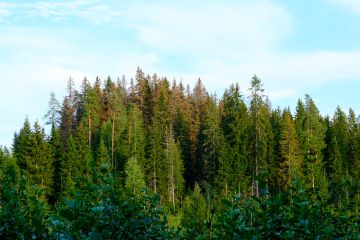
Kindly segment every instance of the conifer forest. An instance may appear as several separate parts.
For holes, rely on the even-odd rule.
[[[51,92],[48,111],[45,116],[47,126],[42,126],[37,122],[32,123],[24,116],[23,127],[15,132],[12,147],[0,147],[0,239],[214,239],[360,239],[360,121],[353,110],[334,109],[332,116],[322,116],[310,95],[298,100],[296,109],[272,107],[262,82],[255,74],[250,80],[250,90],[236,84],[230,85],[221,96],[211,95],[199,79],[191,88],[177,81],[144,73],[139,67],[134,78],[126,82],[125,78],[83,80],[81,86],[76,86],[70,77],[66,87],[66,96],[60,100]]]

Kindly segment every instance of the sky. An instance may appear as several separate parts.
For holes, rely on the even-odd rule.
[[[232,83],[239,83],[242,93],[247,96],[251,78],[255,73],[262,81],[273,107],[290,107],[294,110],[298,99],[309,93],[323,115],[332,115],[338,105],[346,112],[351,107],[360,115],[359,94],[360,82],[360,0],[354,0],[221,0],[188,0],[180,1],[120,0],[108,1],[102,0],[0,1],[0,145],[11,147],[14,133],[21,128],[26,116],[31,122],[38,121],[44,125],[43,117],[47,110],[51,90],[61,102],[65,93],[66,83],[71,76],[79,86],[85,75],[92,83],[98,75],[102,80],[109,76],[113,79],[123,75],[129,80],[135,73],[137,66],[141,67],[145,73],[165,76],[170,80],[175,79],[191,86],[200,77],[209,92],[221,97],[225,89]]]

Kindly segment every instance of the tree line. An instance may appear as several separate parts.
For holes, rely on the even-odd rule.
[[[119,206],[131,197],[133,211],[151,219],[159,217],[158,224],[140,225],[145,226],[141,233],[150,232],[148,226],[159,226],[165,239],[178,237],[193,238],[203,235],[212,238],[226,239],[225,232],[235,234],[237,230],[227,229],[230,225],[239,224],[240,216],[252,230],[238,235],[249,238],[262,231],[256,227],[264,216],[256,218],[257,210],[250,214],[245,209],[256,206],[267,214],[272,213],[275,203],[280,202],[277,211],[289,214],[295,211],[293,207],[302,204],[307,215],[302,219],[285,221],[310,221],[318,218],[309,216],[315,211],[325,219],[335,218],[332,211],[322,211],[317,202],[338,210],[338,214],[347,216],[347,235],[359,219],[360,187],[360,125],[352,108],[346,114],[339,106],[332,117],[321,115],[312,98],[308,95],[298,101],[294,115],[290,109],[272,108],[261,81],[257,76],[253,76],[247,97],[237,84],[231,85],[220,99],[208,92],[199,78],[193,89],[175,81],[170,82],[164,77],[146,75],[139,67],[134,78],[127,84],[124,77],[115,81],[109,77],[104,81],[97,77],[93,85],[85,78],[77,90],[72,79],[68,80],[66,97],[60,103],[52,92],[48,111],[45,117],[52,130],[47,136],[38,122],[31,124],[26,118],[20,131],[15,134],[12,149],[0,148],[1,172],[0,218],[4,226],[15,227],[9,223],[10,212],[4,211],[5,207],[20,205],[28,211],[30,207],[38,206],[40,226],[50,223],[55,238],[69,233],[57,225],[69,220],[71,228],[75,227],[74,210],[89,211],[95,223],[100,216],[108,216],[100,205]],[[180,235],[164,231],[170,224],[183,229]],[[281,231],[282,224],[275,222],[278,216],[266,216],[274,221],[273,231]],[[151,215],[158,204],[164,207],[164,212]],[[84,235],[72,235],[81,238],[91,235],[91,229],[86,232],[82,229]],[[240,214],[235,220],[230,209],[236,208]],[[171,223],[162,224],[167,211]],[[118,213],[129,221],[134,217]],[[55,212],[62,216],[62,220],[51,215]],[[122,232],[119,238],[132,238]],[[23,222],[32,217],[22,214]],[[36,232],[30,222],[30,232]],[[324,230],[319,228],[308,234]],[[263,238],[273,238],[264,233]],[[0,229],[0,236],[7,231]],[[13,198],[18,202],[11,202]]]

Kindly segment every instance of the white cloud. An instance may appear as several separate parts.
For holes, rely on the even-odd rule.
[[[253,75],[255,74],[263,80],[265,87],[271,91],[282,91],[286,90],[286,94],[275,94],[276,98],[287,97],[297,94],[298,90],[303,89],[309,89],[331,81],[352,80],[357,80],[357,77],[360,76],[360,69],[357,64],[360,60],[360,52],[340,52],[320,51],[316,52],[297,54],[273,54],[264,60],[258,59],[257,63],[243,63],[228,65],[218,62],[214,62],[210,65],[204,65],[199,75],[203,76],[204,80],[208,82],[212,90],[220,89],[220,92],[231,83],[240,82],[242,86],[248,87],[248,83]]]
[[[34,3],[29,2],[21,3],[17,2],[7,3],[0,3],[0,20],[9,16],[12,12],[15,14],[20,14],[26,17],[40,17],[52,20],[52,21],[59,22],[66,20],[69,18],[77,18],[84,19],[93,23],[98,24],[109,22],[114,19],[122,16],[121,10],[114,10],[113,6],[108,4],[104,4],[100,1],[96,0],[66,0],[64,1],[38,1]]]
[[[282,6],[266,1],[231,1],[226,4],[213,1],[204,2],[200,1],[196,1],[186,4],[171,4],[167,3],[154,5],[149,2],[131,6],[131,10],[129,14],[137,13],[135,18],[130,16],[129,18],[133,27],[137,30],[139,40],[146,44],[161,50],[175,52],[175,53],[190,52],[194,55],[210,56],[213,55],[224,58],[237,59],[244,59],[253,52],[257,53],[264,50],[275,47],[281,43],[291,31],[292,18]]]
[[[11,14],[9,8],[9,4],[0,2],[0,22],[5,21],[3,20]]]
[[[358,14],[360,13],[360,1],[358,0],[329,0],[330,3],[336,6],[343,8],[348,11]]]

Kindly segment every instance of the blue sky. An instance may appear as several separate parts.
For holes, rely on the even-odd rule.
[[[221,96],[225,88],[238,81],[246,96],[251,77],[256,73],[262,80],[273,106],[294,107],[298,99],[308,93],[313,97],[322,114],[332,114],[338,104],[347,111],[350,106],[359,114],[358,92],[360,85],[360,0],[306,0],[302,1],[274,0],[217,1],[213,0],[157,1],[136,0],[132,1],[69,0],[57,1],[0,1],[0,81],[1,85],[0,104],[0,145],[11,145],[14,132],[20,129],[26,115],[33,123],[36,119],[43,123],[42,119],[47,109],[50,92],[54,91],[59,99],[63,97],[67,80],[71,76],[78,85],[85,76],[92,81],[99,75],[102,79],[109,75],[114,79],[124,74],[129,80],[134,74],[138,65],[147,73],[175,78],[191,85],[200,77],[209,91]]]

